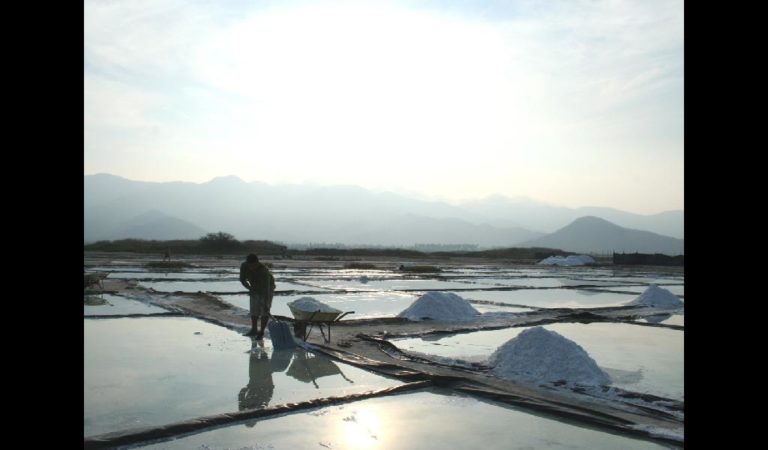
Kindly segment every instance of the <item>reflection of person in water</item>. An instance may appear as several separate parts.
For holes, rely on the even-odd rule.
[[[274,388],[272,373],[284,371],[291,359],[292,350],[273,350],[272,361],[264,347],[264,341],[252,340],[252,347],[249,357],[249,380],[247,385],[241,389],[238,395],[238,404],[239,410],[254,409],[262,409],[267,407],[273,396]],[[256,424],[256,420],[245,424],[251,428]]]
[[[267,406],[272,397],[274,389],[274,384],[272,378],[272,371],[270,364],[269,356],[265,350],[263,341],[259,341],[253,340],[249,361],[249,380],[248,385],[241,390],[238,396],[239,409],[242,410],[256,408],[263,408]]]

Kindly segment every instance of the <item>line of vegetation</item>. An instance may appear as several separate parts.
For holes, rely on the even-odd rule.
[[[443,251],[429,252],[397,248],[313,248],[300,250],[294,249],[289,250],[287,246],[266,240],[254,240],[238,241],[233,235],[223,232],[207,234],[197,240],[158,240],[126,239],[111,241],[100,241],[84,245],[84,251],[127,252],[164,255],[167,250],[170,255],[240,255],[250,253],[267,256],[274,256],[286,258],[307,257],[324,261],[336,261],[352,257],[383,257],[437,259],[468,257],[474,258],[501,259],[523,262],[536,262],[551,256],[567,256],[576,254],[558,249],[536,247],[528,248],[519,248],[515,247],[484,250]]]
[[[506,259],[522,261],[539,261],[550,256],[567,256],[576,254],[558,249],[542,248],[543,247],[521,248],[506,248],[471,251],[451,251],[425,252],[407,249],[387,248],[315,248],[303,250],[289,250],[288,254],[292,256],[309,256],[317,255],[316,259],[339,260],[331,258],[362,256],[396,257],[401,258],[443,259],[455,257],[468,257],[494,259]]]
[[[667,266],[684,266],[684,255],[671,256],[657,253],[655,254],[636,253],[613,253],[613,264],[620,265],[644,265]]]
[[[557,249],[537,247],[523,248],[511,247],[509,248],[504,248],[474,251],[435,252],[431,254],[440,257],[479,257],[495,259],[526,259],[539,261],[550,256],[567,256],[576,254]]]
[[[287,246],[264,240],[252,240],[238,241],[233,235],[223,232],[209,233],[197,240],[165,240],[124,239],[112,241],[100,241],[84,245],[84,251],[123,252],[164,255],[166,251],[173,257],[173,255],[214,255],[254,253],[258,255],[285,255],[287,251]]]
[[[412,250],[393,248],[313,248],[304,250],[289,250],[289,255],[299,255],[314,256],[329,257],[333,256],[338,257],[365,256],[378,256],[401,257],[424,257],[429,254],[423,252]]]

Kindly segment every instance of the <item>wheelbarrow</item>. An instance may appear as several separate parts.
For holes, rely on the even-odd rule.
[[[341,311],[323,311],[319,310],[313,311],[307,311],[298,309],[289,304],[289,307],[295,319],[294,326],[294,336],[306,341],[313,328],[316,326],[320,331],[326,344],[329,344],[331,339],[331,325],[341,320],[344,316],[355,313],[352,311],[343,312]],[[324,327],[327,328],[327,337],[326,335]]]

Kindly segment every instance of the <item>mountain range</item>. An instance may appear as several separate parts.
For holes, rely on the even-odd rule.
[[[603,219],[592,216],[586,216],[577,219],[573,222],[555,232],[530,241],[524,242],[517,246],[522,247],[539,247],[563,249],[571,252],[592,253],[609,253],[613,252],[624,253],[660,253],[674,256],[684,254],[683,240],[665,236],[646,231],[623,228]]]
[[[481,200],[452,205],[444,202],[421,200],[389,192],[377,192],[354,186],[270,185],[258,182],[247,183],[235,176],[219,177],[205,183],[173,182],[161,183],[134,181],[108,174],[84,176],[84,238],[86,242],[127,238],[158,239],[196,239],[208,232],[225,231],[240,239],[265,239],[287,243],[340,243],[350,245],[410,246],[416,244],[472,244],[482,248],[518,246],[553,246],[565,250],[587,252],[592,248],[646,252],[682,252],[683,211],[670,211],[652,215],[641,215],[610,208],[585,207],[573,208],[559,207],[523,198],[513,199],[497,195]],[[599,230],[596,240],[586,239],[583,233],[591,227]],[[567,234],[575,234],[586,247],[564,241]],[[606,223],[626,232],[613,229],[608,240]],[[672,239],[663,244],[655,237]],[[588,221],[577,219],[593,216]],[[562,242],[562,245],[541,244]]]

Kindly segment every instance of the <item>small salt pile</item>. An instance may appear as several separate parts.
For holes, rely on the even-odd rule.
[[[669,309],[676,309],[682,307],[683,303],[677,296],[666,289],[658,287],[656,284],[650,284],[646,290],[639,296],[625,305],[649,306],[658,308]]]
[[[397,317],[403,317],[415,321],[426,319],[445,321],[455,321],[471,319],[480,314],[467,300],[453,293],[441,292],[436,292],[432,291],[425,294],[420,297],[407,308],[397,315]]]
[[[342,311],[321,302],[312,297],[303,297],[288,303],[289,306],[293,306],[297,310],[309,312],[313,312],[317,311],[324,312],[340,313]]]
[[[581,346],[557,333],[538,326],[524,331],[498,348],[489,358],[488,365],[492,367],[492,372],[499,377],[509,379],[519,379],[538,382],[553,382],[564,380],[568,383],[576,383],[584,385],[604,385],[610,383],[610,378],[596,363]]]

